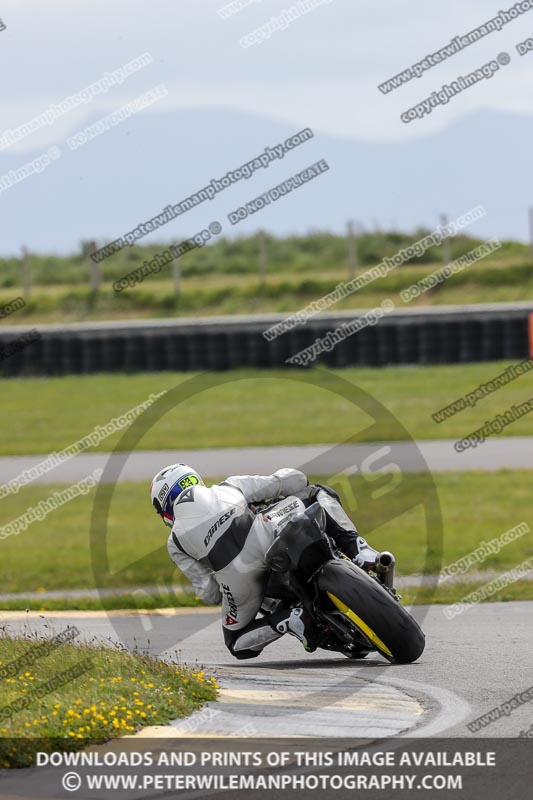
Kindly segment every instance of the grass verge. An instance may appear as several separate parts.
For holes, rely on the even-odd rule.
[[[466,581],[462,583],[450,584],[439,586],[433,595],[431,588],[425,587],[416,588],[410,587],[402,588],[400,592],[402,599],[402,605],[421,604],[431,603],[436,604],[452,604],[460,602],[471,593],[487,585],[490,579],[485,582],[475,581]],[[533,601],[533,580],[519,580],[501,589],[485,599],[484,602]]]
[[[461,438],[483,425],[486,421],[533,396],[533,371],[518,378],[438,425],[431,415],[499,375],[512,363],[506,361],[464,365],[351,368],[330,371],[356,385],[376,399],[376,414],[382,403],[392,416],[389,420],[381,412],[379,424],[354,404],[327,389],[328,370],[309,370],[319,385],[311,385],[304,381],[300,370],[238,370],[221,373],[219,385],[203,391],[171,410],[143,435],[136,447],[141,450],[292,445],[316,443],[341,443],[351,439],[389,441],[407,438],[395,418],[413,439]],[[193,373],[165,373],[76,376],[0,380],[2,391],[1,409],[3,417],[9,420],[9,436],[2,437],[1,455],[47,454],[60,451],[148,399],[150,395],[170,389],[191,378]],[[501,436],[533,436],[533,414],[528,414],[505,428]],[[122,433],[114,433],[101,440],[96,450],[107,452],[116,448]],[[61,424],[50,424],[60,414]]]
[[[189,602],[183,603],[184,594],[163,593],[154,595],[145,590],[141,599],[136,595],[130,594],[101,599],[91,598],[71,600],[56,598],[44,601],[19,599],[2,602],[2,611],[62,611],[77,610],[98,611],[104,610],[113,611],[134,609],[147,611],[177,607],[193,607],[206,606],[199,599],[191,595]],[[487,578],[486,582],[466,580],[462,582],[439,586],[434,590],[428,587],[403,587],[399,589],[403,605],[440,604],[449,604],[460,602],[469,594],[484,587],[493,578]],[[519,580],[488,597],[484,602],[525,601],[533,601],[533,580]],[[213,613],[217,613],[218,607],[213,607]]]
[[[206,605],[199,598],[192,593],[164,591],[159,593],[152,593],[148,587],[137,592],[99,597],[71,598],[41,598],[13,599],[1,601],[1,611],[57,611],[77,609],[82,611],[121,610],[131,609],[146,610],[154,610],[164,608],[193,608]]]
[[[10,676],[1,679],[0,734],[0,767],[20,767],[32,765],[36,751],[74,750],[119,736],[131,734],[147,725],[164,724],[172,719],[189,715],[207,701],[217,699],[217,684],[215,679],[178,663],[170,664],[157,661],[147,656],[128,652],[123,648],[115,650],[99,646],[64,644],[46,646],[43,639],[12,638],[4,633],[0,637],[0,667],[9,667]],[[26,708],[16,711],[14,704],[27,704]],[[52,676],[55,688],[48,692]]]

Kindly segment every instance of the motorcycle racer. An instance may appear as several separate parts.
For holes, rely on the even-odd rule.
[[[256,619],[263,602],[269,574],[264,555],[291,517],[317,501],[325,512],[326,532],[340,549],[359,566],[368,569],[374,565],[377,553],[357,532],[356,527],[343,510],[338,495],[329,486],[311,485],[301,471],[290,468],[279,469],[271,475],[230,476],[220,483],[207,488],[199,474],[188,465],[174,464],[163,468],[153,479],[150,490],[152,505],[171,531],[166,544],[170,557],[191,582],[199,598],[210,605],[222,602],[222,622],[225,642],[232,655],[239,659],[257,657],[264,647],[287,633],[296,636],[310,653],[316,649],[318,630],[301,607],[281,608]]]

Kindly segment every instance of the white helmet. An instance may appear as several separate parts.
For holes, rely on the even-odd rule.
[[[183,490],[198,485],[205,485],[199,474],[190,467],[184,464],[174,464],[163,468],[153,479],[150,490],[152,504],[167,526],[172,527],[174,520],[174,502]]]

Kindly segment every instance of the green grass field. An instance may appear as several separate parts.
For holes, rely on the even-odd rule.
[[[9,667],[8,677],[1,679],[2,711],[22,700],[30,701],[25,709],[16,711],[0,721],[0,767],[20,767],[32,765],[36,752],[51,752],[61,750],[77,750],[89,744],[101,743],[117,736],[129,735],[147,725],[162,725],[173,719],[191,714],[207,701],[217,699],[217,683],[200,669],[195,671],[177,663],[167,663],[134,653],[128,653],[123,646],[115,650],[109,647],[67,644],[51,645],[50,640],[13,638],[3,633],[0,637],[0,666]],[[37,690],[42,690],[53,676],[59,684],[53,691],[43,693],[42,697],[33,696]],[[26,662],[14,670],[17,661],[24,658]]]
[[[264,233],[268,274],[320,275],[347,274],[348,249],[346,237],[331,233],[316,231],[308,234],[279,237]],[[253,234],[230,239],[222,236],[204,247],[190,250],[179,260],[182,278],[236,278],[257,275],[259,246],[258,236]],[[83,243],[79,252],[66,255],[29,253],[28,264],[33,284],[41,286],[89,284],[89,263],[87,243]],[[376,265],[385,257],[391,258],[430,232],[421,230],[409,234],[393,231],[363,232],[357,239],[358,263],[361,269]],[[109,283],[141,265],[169,246],[170,241],[154,244],[138,241],[134,247],[127,247],[100,262],[102,278]],[[506,239],[502,244],[494,260],[501,265],[530,261],[530,250],[527,244]],[[15,257],[0,257],[0,287],[12,288],[21,284],[21,260]],[[443,247],[433,245],[417,256],[413,252],[402,267],[421,266],[442,262]],[[465,231],[451,239],[451,258],[455,259],[481,244],[482,240],[470,238]],[[159,277],[170,277],[170,266],[162,268]]]
[[[172,280],[160,276],[147,278],[142,284],[117,294],[113,292],[112,283],[104,283],[96,294],[86,285],[74,283],[35,286],[26,307],[7,319],[5,323],[11,325],[92,320],[285,312],[294,312],[334,290],[337,285],[348,280],[347,269],[336,266],[324,270],[294,271],[290,266],[270,274],[261,283],[252,270],[251,274],[193,273],[182,281],[179,297],[175,293]],[[493,256],[469,266],[410,303],[406,307],[493,302],[514,302],[533,298],[533,265],[524,257],[497,258]],[[405,308],[399,293],[413,283],[442,268],[442,261],[436,261],[428,264],[405,265],[361,288],[333,306],[330,311],[372,308],[381,304],[384,299],[392,299],[399,309]],[[0,305],[8,302],[21,291],[10,288],[0,288]],[[126,265],[117,275],[127,274],[141,263]],[[358,269],[358,275],[369,267]],[[368,266],[375,266],[379,260]]]
[[[461,438],[508,408],[533,396],[533,371],[517,379],[441,424],[432,419],[433,413],[502,372],[512,362],[488,362],[478,364],[422,367],[418,366],[337,370],[332,373],[356,385],[376,399],[375,411],[381,421],[375,426],[372,416],[328,389],[328,373],[321,370],[299,371],[295,370],[271,371],[249,370],[215,373],[208,377],[211,386],[176,406],[147,430],[136,446],[140,450],[269,445],[273,446],[315,443],[341,443],[357,436],[360,441],[376,440]],[[190,373],[150,373],[152,374],[76,376],[53,378],[4,379],[0,381],[2,417],[9,422],[9,434],[1,438],[0,451],[1,455],[46,454],[66,447],[146,400],[149,396],[170,389],[194,376]],[[533,413],[506,427],[500,436],[533,435]],[[107,438],[96,448],[102,451],[112,451],[121,437],[117,432]],[[305,377],[312,377],[317,385],[308,385]],[[391,414],[378,413],[381,404]]]
[[[266,257],[266,279],[258,280],[259,243],[256,235],[242,236],[232,240],[222,237],[204,247],[191,250],[179,260],[181,279],[180,294],[176,297],[169,266],[133,289],[119,294],[112,292],[112,282],[138,268],[168,245],[137,243],[135,247],[128,247],[101,262],[102,286],[96,294],[90,288],[87,243],[76,253],[65,256],[30,254],[28,264],[32,282],[32,291],[26,309],[10,318],[8,324],[106,319],[295,311],[333,290],[338,283],[349,278],[346,237],[318,231],[302,236],[277,237],[265,235]],[[521,300],[533,297],[533,267],[528,245],[505,240],[498,251],[456,274],[433,290],[422,295],[417,302],[422,305],[439,305]],[[384,278],[373,282],[336,305],[336,309],[368,308],[379,305],[385,297],[396,300],[399,291],[443,266],[442,246],[433,246],[418,256],[401,256],[407,261]],[[392,231],[363,232],[357,239],[358,264],[356,271],[358,275],[381,262],[384,257],[392,258],[430,232],[419,230],[409,234]],[[19,258],[0,258],[0,306],[21,292],[21,264]],[[451,259],[456,259],[478,246],[482,242],[460,234],[451,240]]]
[[[361,531],[377,549],[391,549],[397,557],[399,574],[410,574],[427,570],[433,573],[476,548],[481,541],[488,541],[524,521],[533,531],[533,498],[531,494],[531,473],[527,471],[503,471],[494,473],[442,473],[435,476],[436,496],[432,494],[431,479],[426,475],[404,474],[398,489],[378,502],[369,502],[369,484],[359,476],[350,477],[351,500],[344,491],[345,506]],[[91,561],[90,524],[94,493],[77,498],[52,512],[42,521],[32,523],[24,533],[8,537],[1,542],[0,583],[3,592],[17,592],[62,589],[86,589],[106,585],[113,588],[158,585],[163,593],[180,584],[182,578],[169,559],[166,549],[167,530],[151,509],[146,485],[126,483],[116,486],[111,502],[107,536],[99,533],[95,541],[109,557],[109,574],[100,573],[96,582]],[[527,533],[475,567],[481,570],[508,569],[533,555],[532,535]],[[60,487],[33,486],[3,499],[0,504],[0,525],[4,525]],[[441,505],[444,529],[442,560],[436,528],[427,535],[422,503],[423,498]],[[96,563],[103,564],[100,552]]]

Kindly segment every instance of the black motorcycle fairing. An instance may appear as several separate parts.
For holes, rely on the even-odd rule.
[[[324,533],[323,528],[325,521],[324,512],[319,503],[314,503],[303,511],[294,515],[285,526],[278,537],[268,550],[265,557],[266,564],[274,572],[286,572],[290,570],[297,572],[301,579],[307,583],[325,562],[335,557],[334,552],[328,538]]]

